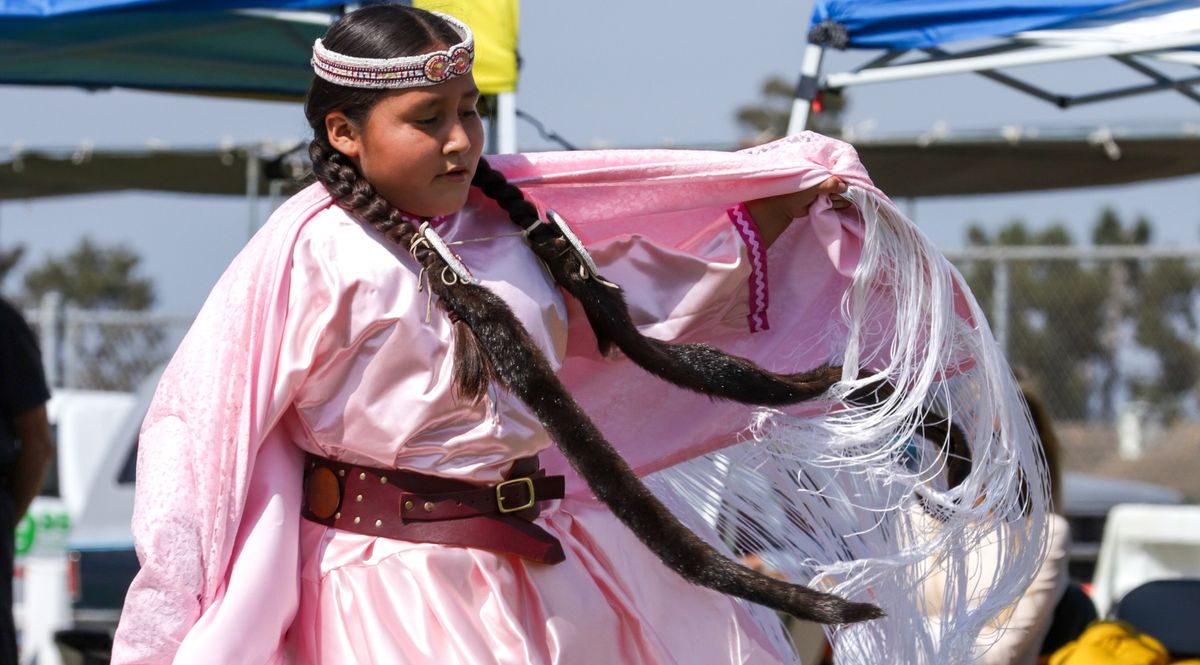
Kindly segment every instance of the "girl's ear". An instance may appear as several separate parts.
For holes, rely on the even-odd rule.
[[[342,111],[334,111],[325,116],[325,127],[330,144],[333,148],[352,159],[357,159],[361,149],[362,137],[358,127]]]

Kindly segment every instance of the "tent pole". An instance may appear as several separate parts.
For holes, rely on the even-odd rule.
[[[1200,40],[1194,33],[1166,38],[1149,38],[1116,44],[1103,43],[1066,46],[1054,45],[1043,45],[1015,51],[963,58],[940,58],[849,73],[834,73],[825,77],[825,85],[838,89],[855,85],[874,84],[961,73],[974,73],[979,71],[1063,62],[1099,57],[1130,55],[1196,47]]]
[[[517,136],[515,92],[510,91],[498,93],[497,98],[497,109],[495,125],[496,131],[496,154],[513,154],[518,151]]]
[[[824,47],[809,42],[806,46],[801,68],[801,74],[797,86],[786,135],[794,135],[806,129],[812,104],[819,90],[819,76],[825,52]]]
[[[1067,106],[1074,106],[1117,99],[1145,94],[1158,91],[1173,90],[1182,92],[1185,86],[1200,85],[1200,75],[1161,83],[1151,83],[1102,92],[1089,94],[1079,95],[1068,100]],[[1192,95],[1184,94],[1190,98],[1197,99]]]
[[[246,175],[246,192],[248,207],[248,215],[247,238],[252,237],[257,232],[259,216],[259,192],[261,173],[261,162],[258,147],[252,146],[247,150]]]
[[[1138,61],[1130,56],[1115,56],[1115,60],[1140,73],[1152,79],[1157,83],[1169,86],[1181,94],[1196,102],[1200,102],[1200,91],[1193,90],[1183,81],[1176,80]]]

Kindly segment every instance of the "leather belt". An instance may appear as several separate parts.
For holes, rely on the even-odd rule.
[[[476,548],[511,554],[540,563],[559,563],[565,558],[560,542],[533,521],[540,513],[542,502],[563,498],[565,485],[563,476],[546,476],[535,456],[516,460],[504,481],[485,488],[462,480],[433,476],[406,470],[373,468],[305,454],[303,517],[319,524],[356,533],[410,541]]]

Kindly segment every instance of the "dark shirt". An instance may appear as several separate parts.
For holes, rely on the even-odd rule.
[[[20,313],[5,300],[0,299],[0,474],[7,476],[16,458],[17,444],[13,430],[13,422],[16,417],[47,402],[51,398],[43,373],[41,356],[35,335]]]

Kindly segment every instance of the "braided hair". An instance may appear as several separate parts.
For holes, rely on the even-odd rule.
[[[664,563],[689,581],[806,619],[826,623],[845,623],[881,617],[879,608],[773,579],[729,560],[685,527],[642,483],[562,385],[551,366],[507,304],[481,284],[431,279],[429,283],[441,309],[454,323],[456,356],[455,383],[460,395],[471,399],[483,394],[493,380],[527,405],[593,492]],[[789,404],[818,396],[837,380],[841,371],[827,367],[803,375],[778,375],[704,345],[673,345],[646,338],[635,329],[620,291],[581,273],[582,259],[556,229],[544,224],[530,234],[532,250],[544,261],[559,284],[582,302],[603,351],[614,345],[638,364],[672,383],[713,396],[760,404]],[[363,177],[352,161],[332,147],[325,128],[325,114],[341,110],[352,122],[361,123],[382,95],[379,91],[345,88],[315,77],[306,100],[306,116],[315,133],[309,150],[315,178],[324,185],[337,205],[396,244],[409,248],[421,267],[436,276],[449,268],[441,255],[423,243],[412,243],[419,231]],[[425,52],[456,42],[456,35],[438,16],[406,6],[380,4],[352,12],[333,25],[322,42],[331,49],[350,56],[389,58]],[[526,228],[537,219],[537,211],[518,190],[481,159],[473,183],[502,206],[514,223]]]

